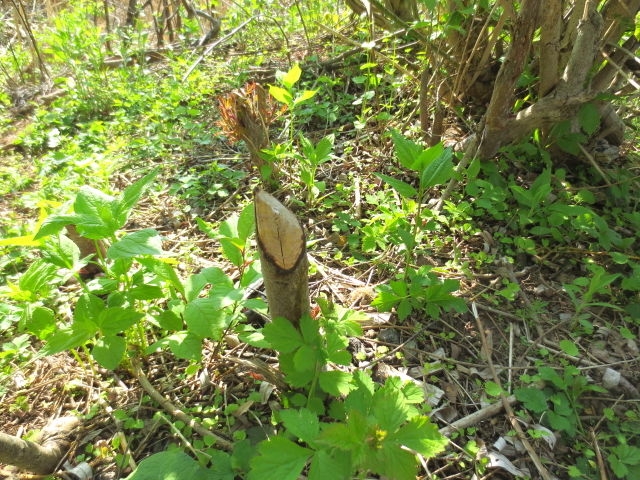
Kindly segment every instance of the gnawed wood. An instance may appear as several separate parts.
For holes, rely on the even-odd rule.
[[[309,312],[308,269],[308,262],[306,254],[306,236],[296,216],[275,198],[258,188],[254,192],[254,201],[257,243],[270,313],[272,317],[284,317],[293,323],[298,329],[300,317]]]

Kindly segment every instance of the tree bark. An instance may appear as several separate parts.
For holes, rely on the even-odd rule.
[[[306,252],[306,239],[304,231],[294,214],[272,196],[258,188],[254,192],[254,201],[257,243],[270,313],[272,317],[285,317],[299,330],[299,319],[310,311],[308,283],[308,262]]]
[[[36,438],[36,443],[0,433],[0,462],[9,465],[38,474],[44,475],[53,473],[64,456],[70,445],[72,431],[81,424],[77,417],[63,417],[50,422],[40,433]]]

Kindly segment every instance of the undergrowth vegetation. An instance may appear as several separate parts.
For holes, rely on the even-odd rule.
[[[303,474],[310,480],[385,477],[390,479],[485,478],[497,467],[518,478],[640,478],[637,341],[640,324],[640,279],[637,130],[637,100],[622,88],[585,99],[574,117],[540,127],[486,159],[476,151],[466,163],[460,140],[475,132],[488,110],[477,97],[451,102],[445,139],[426,138],[417,120],[420,108],[436,114],[445,102],[435,86],[427,106],[418,98],[420,66],[457,34],[465,38],[475,15],[486,16],[494,29],[504,9],[493,2],[457,2],[452,11],[424,1],[425,19],[392,34],[381,30],[371,9],[351,24],[345,6],[248,1],[217,5],[223,15],[221,45],[197,44],[214,18],[189,12],[188,2],[176,8],[179,25],[159,11],[126,25],[126,6],[75,1],[49,19],[42,6],[30,11],[29,37],[7,40],[25,25],[0,25],[0,233],[0,415],[7,427],[22,421],[30,439],[42,424],[34,414],[72,413],[103,430],[77,444],[71,457],[122,478],[294,480]],[[306,231],[313,306],[297,328],[283,317],[270,318],[263,292],[251,193],[258,185],[270,191],[300,218]],[[627,127],[621,156],[611,154],[601,130],[601,102],[614,100]],[[450,428],[451,422],[495,401],[513,406],[511,418]],[[514,90],[513,116],[536,100],[540,73],[524,70]],[[54,358],[73,373],[42,401],[39,374]],[[622,40],[636,38],[632,17]],[[512,39],[507,32],[497,43],[507,48]]]

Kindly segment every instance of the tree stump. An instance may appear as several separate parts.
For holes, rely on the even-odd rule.
[[[272,318],[283,317],[287,319],[299,330],[299,318],[308,313],[310,308],[308,282],[308,262],[306,252],[306,239],[304,231],[295,215],[276,199],[257,187],[254,193],[254,201],[257,242],[269,309]]]

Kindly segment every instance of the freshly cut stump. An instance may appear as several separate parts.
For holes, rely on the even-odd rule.
[[[274,197],[256,187],[254,191],[254,201],[257,242],[270,314],[272,318],[283,317],[287,319],[299,330],[299,321],[302,316],[309,313],[308,265],[305,234],[296,216]]]

